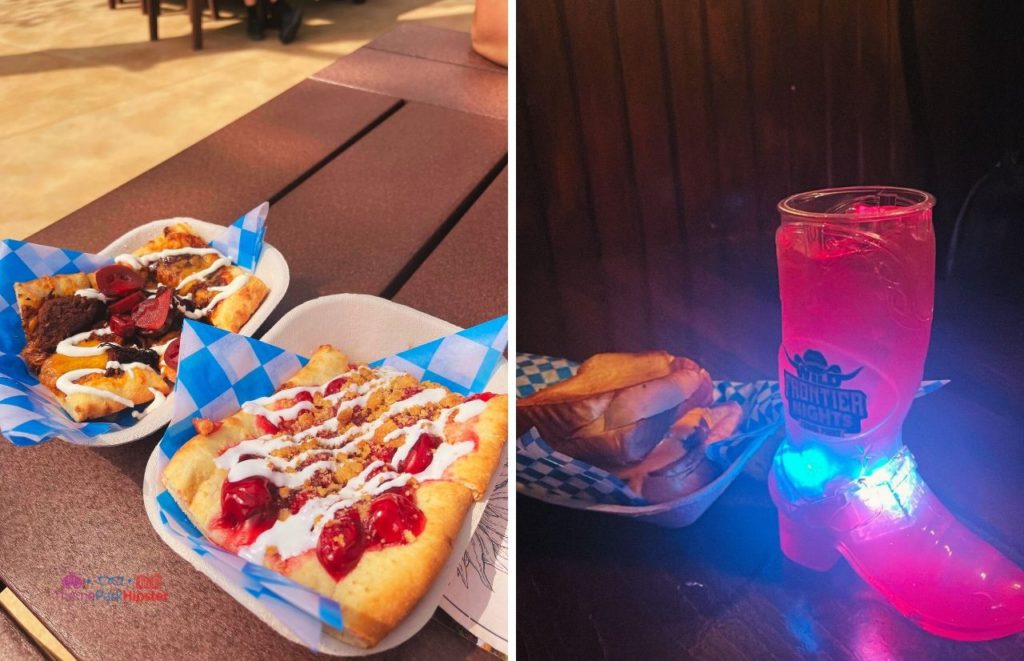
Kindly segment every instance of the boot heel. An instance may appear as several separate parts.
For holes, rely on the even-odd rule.
[[[835,547],[835,540],[824,531],[808,527],[796,522],[779,512],[779,523],[780,545],[783,552],[790,560],[815,571],[826,571],[832,567],[839,558],[839,553]]]

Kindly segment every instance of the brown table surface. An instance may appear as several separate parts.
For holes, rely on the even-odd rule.
[[[517,499],[517,645],[521,659],[607,658],[665,659],[1024,659],[1024,634],[986,643],[958,643],[929,635],[902,617],[842,562],[826,573],[814,573],[785,560],[779,551],[775,512],[764,482],[744,473],[695,525],[681,529],[664,529],[618,517],[559,508],[520,495]],[[995,298],[957,282],[937,283],[935,314],[925,377],[952,379],[948,386],[915,402],[904,425],[904,440],[917,457],[924,478],[950,509],[1020,564],[1024,555],[1024,481],[1020,480],[1024,463],[1024,313],[1019,302]],[[681,306],[661,308],[654,322],[662,331],[675,333],[686,350],[717,378],[743,380],[774,378],[781,331],[773,242],[769,239],[724,250],[694,251],[684,265]],[[535,330],[535,342],[578,360],[586,357]],[[518,351],[537,350],[520,344]]]
[[[98,250],[127,230],[152,219],[181,215],[227,224],[263,200],[271,200],[267,240],[285,254],[292,275],[288,293],[261,332],[297,303],[328,293],[357,292],[393,297],[464,326],[506,313],[506,125],[503,112],[505,72],[470,52],[468,34],[404,25],[352,55],[357,63],[376,56],[372,71],[350,86],[346,72],[362,70],[343,59],[209,137],[31,237],[32,241],[89,251]],[[23,449],[0,441],[0,577],[73,654],[81,658],[306,658],[314,655],[279,636],[164,545],[146,519],[140,492],[145,464],[160,436],[156,435],[125,446],[92,449],[55,441]],[[65,602],[54,596],[64,574],[73,571],[83,576],[161,574],[169,600],[164,603],[113,604]],[[461,627],[439,610],[421,632],[383,658],[490,658]],[[427,98],[414,85],[407,95],[397,81],[416,68],[430,68],[433,89]],[[18,632],[0,622],[2,639]]]
[[[17,624],[8,617],[6,613],[0,611],[0,661],[17,660],[41,660],[45,658],[40,650],[32,644],[19,628]]]

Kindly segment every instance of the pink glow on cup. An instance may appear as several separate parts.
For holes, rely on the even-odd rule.
[[[900,429],[921,380],[929,339],[934,293],[935,245],[931,221],[934,198],[926,193],[901,188],[859,187],[803,193],[780,202],[782,223],[776,234],[784,338],[779,354],[779,371],[785,405],[787,430],[791,443],[797,448],[809,441],[828,444],[838,454],[858,453],[865,465],[890,454],[900,446]]]
[[[955,518],[934,495],[920,475],[912,454],[902,445],[901,428],[922,378],[933,312],[935,247],[930,215],[935,201],[928,193],[901,188],[863,187],[817,191],[789,197],[778,205],[783,219],[776,236],[783,324],[779,368],[787,434],[777,450],[768,484],[779,513],[780,546],[790,560],[819,571],[828,570],[841,556],[900,612],[931,633],[961,640],[988,640],[1024,631],[1024,571]]]

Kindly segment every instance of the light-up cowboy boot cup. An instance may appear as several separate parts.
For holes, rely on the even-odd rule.
[[[787,433],[775,456],[768,486],[779,512],[780,544],[787,558],[813,569],[824,572],[842,555],[860,575],[902,613],[931,633],[962,640],[989,640],[1024,630],[1024,571],[956,520],[920,478],[913,456],[902,444],[901,427],[921,381],[933,311],[935,248],[930,214],[935,200],[925,192],[899,188],[863,187],[818,191],[791,196],[779,204],[782,220],[776,236],[783,324],[779,369]]]

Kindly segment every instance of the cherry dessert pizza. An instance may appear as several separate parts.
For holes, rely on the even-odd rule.
[[[162,234],[132,253],[117,256],[114,263],[89,274],[83,273],[47,276],[14,285],[26,341],[21,357],[76,421],[95,419],[143,404],[158,405],[170,391],[177,369],[178,338],[183,318],[201,320],[227,330],[238,331],[259,307],[269,290],[263,282],[208,245],[184,223],[167,226]]]
[[[240,411],[220,421],[195,419],[196,435],[173,456],[162,475],[163,483],[192,521],[210,540],[254,563],[261,564],[340,603],[345,630],[330,633],[351,644],[372,648],[390,632],[425,594],[451,553],[454,540],[473,501],[481,499],[499,462],[507,433],[507,396],[486,394],[465,397],[395,370],[352,365],[343,353],[326,345],[319,348],[305,366],[273,395],[245,403]]]

